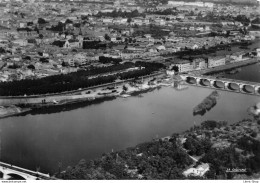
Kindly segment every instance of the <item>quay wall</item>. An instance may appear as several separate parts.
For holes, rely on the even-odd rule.
[[[62,95],[60,96],[46,96],[31,98],[33,97],[20,97],[10,98],[6,98],[0,99],[0,106],[12,105],[21,104],[27,104],[42,103],[43,99],[44,100],[47,102],[53,102],[53,100],[59,101],[57,100],[73,99],[73,95]]]

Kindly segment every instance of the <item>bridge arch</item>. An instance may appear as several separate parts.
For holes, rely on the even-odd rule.
[[[239,91],[240,90],[240,86],[238,84],[230,82],[229,84],[229,82],[225,84],[225,85],[228,90],[235,91]]]
[[[249,93],[254,93],[255,91],[254,87],[251,85],[250,85],[244,84],[246,85],[242,85],[241,90],[242,92]]]
[[[210,86],[211,84],[210,80],[209,79],[201,78],[199,82],[200,85],[205,86]]]
[[[217,81],[214,81],[212,86],[216,88],[225,88],[225,83],[221,81],[215,80]]]
[[[256,86],[255,89],[255,94],[260,95],[260,86]]]
[[[188,84],[200,86],[204,86],[220,89],[247,94],[256,95],[260,96],[260,87],[259,83],[252,82],[248,82],[234,79],[216,78],[215,77],[200,75],[196,75],[182,74],[180,75],[182,79],[182,80],[186,82],[186,84]]]
[[[197,82],[195,77],[189,76],[187,77],[186,78],[186,82],[190,84],[196,84],[196,82]]]
[[[13,173],[10,173],[6,175],[10,177],[10,178],[7,179],[9,180],[26,180],[26,178],[24,176]]]

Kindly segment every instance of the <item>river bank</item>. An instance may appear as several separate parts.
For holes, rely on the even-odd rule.
[[[69,166],[61,172],[56,174],[57,177],[68,180],[83,179],[93,180],[98,179],[108,180],[113,179],[119,180],[132,179],[138,180],[157,179],[246,179],[259,178],[259,167],[260,169],[259,151],[256,147],[260,146],[259,135],[259,127],[260,123],[251,119],[244,119],[228,126],[226,122],[220,121],[204,121],[200,126],[195,126],[189,130],[171,135],[164,138],[158,138],[127,148],[123,150],[109,153],[105,153],[99,158],[89,161],[81,160],[73,167]],[[239,168],[244,171],[239,171],[227,172],[226,170],[234,169],[234,167]],[[193,173],[197,171],[202,171],[202,173]],[[226,157],[232,157],[231,159]]]
[[[28,112],[32,110],[31,108],[23,108],[13,105],[11,106],[0,106],[0,119],[3,119],[4,118],[13,116],[23,114]]]
[[[142,81],[123,83],[118,85],[96,88],[92,90],[91,89],[80,92],[74,93],[74,95],[68,95],[56,97],[35,98],[34,100],[29,102],[20,100],[17,104],[13,105],[7,105],[1,106],[2,112],[0,114],[0,118],[4,118],[22,114],[34,110],[56,108],[64,106],[73,105],[79,103],[92,104],[94,101],[97,102],[105,100],[113,99],[117,97],[121,97],[126,98],[130,96],[135,96],[153,89],[163,86],[169,86],[169,79],[163,80],[154,78],[152,79],[146,79]]]

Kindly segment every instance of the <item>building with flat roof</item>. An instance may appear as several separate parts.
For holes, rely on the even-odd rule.
[[[195,168],[190,168],[183,172],[183,175],[187,177],[190,176],[200,176],[200,177],[204,176],[204,175],[208,170],[209,172],[210,167],[208,163],[202,163],[202,164],[198,166]]]
[[[220,56],[216,57],[209,57],[208,60],[208,68],[216,67],[219,66],[227,64],[226,63],[226,57],[224,56]]]

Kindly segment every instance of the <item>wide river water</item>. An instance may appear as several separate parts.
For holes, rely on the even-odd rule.
[[[228,74],[226,73],[222,76],[225,78],[235,79],[240,80],[247,81],[256,82],[260,83],[260,62],[256,64],[255,64],[240,68],[241,70],[238,72],[234,74]]]
[[[247,108],[260,101],[260,97],[255,96],[224,91],[220,91],[220,97],[218,100],[217,105],[203,116],[193,116],[193,108],[197,105],[214,90],[189,86],[181,91],[173,87],[164,87],[145,93],[140,96],[132,96],[128,98],[119,98],[90,105],[81,105],[72,109],[52,110],[44,111],[46,114],[40,113],[28,114],[23,116],[11,117],[0,120],[0,160],[9,163],[26,168],[34,170],[39,166],[41,172],[53,174],[58,171],[58,163],[62,162],[62,169],[64,169],[69,165],[75,165],[81,158],[88,159],[98,158],[102,153],[120,150],[132,146],[145,141],[149,141],[156,137],[162,137],[170,135],[176,132],[182,132],[192,127],[194,123],[199,124],[204,120],[225,120],[231,123],[250,117],[247,113]]]

